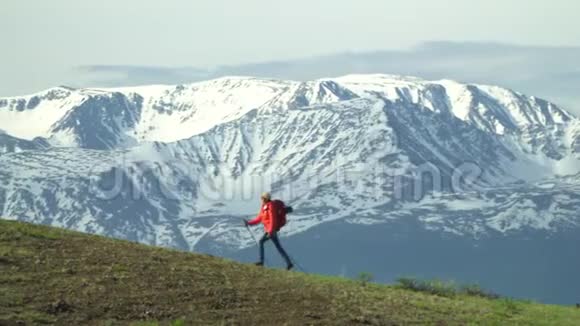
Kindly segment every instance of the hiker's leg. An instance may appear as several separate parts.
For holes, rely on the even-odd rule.
[[[279,239],[277,235],[277,232],[274,232],[271,237],[272,241],[276,247],[281,256],[283,257],[286,262],[287,266],[293,265],[289,257],[281,245]]]
[[[269,236],[267,232],[266,232],[259,241],[259,262],[263,264],[264,260],[264,244],[268,239],[269,241]]]

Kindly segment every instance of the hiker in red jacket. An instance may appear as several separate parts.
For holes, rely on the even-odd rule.
[[[261,223],[264,225],[265,233],[259,241],[260,259],[255,265],[263,266],[264,260],[264,243],[269,240],[272,240],[278,251],[285,261],[287,265],[287,270],[290,270],[294,265],[281,245],[277,234],[280,229],[285,223],[285,212],[279,211],[285,208],[282,202],[277,200],[273,201],[272,202],[270,193],[262,193],[261,200],[262,207],[257,217],[249,221],[244,220],[245,225],[248,226],[255,225]],[[280,208],[278,203],[282,203]]]

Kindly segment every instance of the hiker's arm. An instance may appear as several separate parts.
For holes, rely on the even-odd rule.
[[[255,218],[249,221],[248,220],[248,225],[255,225],[261,222],[261,214],[259,215]]]

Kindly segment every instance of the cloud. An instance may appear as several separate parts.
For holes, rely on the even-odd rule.
[[[205,70],[189,67],[168,67],[126,66],[104,65],[90,65],[76,68],[76,72],[82,76],[82,82],[83,86],[97,86],[106,87],[127,86],[151,84],[177,84],[210,78],[212,77],[207,70]]]
[[[526,46],[492,43],[446,42],[429,42],[407,50],[391,50],[367,52],[349,52],[302,59],[216,67],[211,69],[188,67],[107,66],[99,65],[78,67],[78,71],[83,77],[83,86],[119,86],[162,83],[167,84],[187,83],[230,75],[243,75],[300,80],[307,80],[356,73],[382,73],[417,76],[428,79],[454,79],[462,82],[490,84],[506,87],[531,95],[542,97],[562,105],[572,112],[580,115],[580,47],[552,47]]]

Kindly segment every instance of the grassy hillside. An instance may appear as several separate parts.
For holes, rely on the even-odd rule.
[[[43,324],[88,325],[214,325],[394,325],[425,324],[448,325],[461,324],[580,325],[580,309],[536,304],[510,300],[491,300],[459,294],[450,298],[401,289],[396,287],[361,283],[357,281],[260,268],[213,257],[163,249],[40,226],[0,220],[0,325]]]

